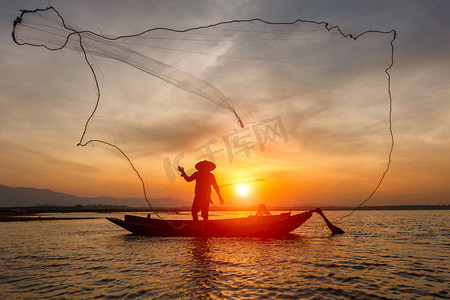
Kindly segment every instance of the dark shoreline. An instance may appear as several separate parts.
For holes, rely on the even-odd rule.
[[[100,218],[84,217],[44,217],[38,216],[34,217],[30,216],[31,217],[19,216],[0,216],[0,222],[21,222],[40,221],[44,221],[65,220],[81,220],[94,219],[98,219]]]
[[[0,222],[18,222],[41,221],[66,220],[101,219],[103,216],[95,217],[65,217],[39,216],[36,214],[47,213],[84,213],[89,212],[103,214],[111,213],[146,212],[151,213],[154,211],[146,207],[115,207],[111,206],[105,207],[73,207],[40,206],[36,207],[6,207],[0,208]],[[450,205],[402,205],[398,206],[367,206],[358,208],[358,210],[450,210]],[[269,207],[269,211],[306,211],[315,209],[317,207],[307,206],[300,206],[298,207]],[[210,211],[256,211],[258,209],[254,207],[219,207],[213,206]],[[154,208],[158,212],[171,212],[175,213],[186,212],[190,212],[190,207],[181,207],[177,208]],[[351,211],[355,209],[354,207],[346,207],[326,206],[320,208],[324,211]]]
[[[105,205],[91,206],[80,206],[41,206],[19,207],[0,207],[0,214],[11,213],[20,214],[21,212],[32,213],[60,213],[83,212],[95,212],[99,213],[120,212],[150,212],[154,211],[148,207],[134,207]],[[381,206],[364,206],[357,209],[359,210],[450,210],[450,205],[444,205],[403,205]],[[354,210],[356,207],[344,206],[285,206],[287,207],[266,205],[270,211],[301,211],[312,210],[319,207],[323,210],[331,211],[342,210]],[[254,206],[224,207],[220,206],[211,206],[210,211],[256,211],[258,207]],[[154,207],[154,210],[158,212],[173,212],[190,211],[190,206],[185,206],[183,207]]]

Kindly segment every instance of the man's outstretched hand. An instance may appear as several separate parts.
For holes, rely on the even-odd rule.
[[[185,172],[183,167],[180,166],[179,165],[177,169],[180,173],[181,171],[181,176],[185,175]]]

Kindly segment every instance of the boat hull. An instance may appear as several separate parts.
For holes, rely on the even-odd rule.
[[[300,214],[292,215],[288,213],[270,216],[251,216],[242,218],[202,221],[182,220],[165,220],[126,215],[124,220],[113,218],[106,218],[110,221],[136,235],[167,237],[240,237],[244,236],[269,237],[283,236],[288,234],[300,226],[311,217],[312,212],[305,212]]]

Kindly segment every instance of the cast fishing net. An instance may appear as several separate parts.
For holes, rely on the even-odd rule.
[[[87,30],[68,24],[55,8],[49,8],[23,12],[14,22],[13,39],[18,44],[45,48],[63,55],[68,52],[81,54],[79,62],[86,65],[94,82],[96,97],[91,106],[80,118],[80,136],[78,146],[95,145],[111,150],[127,161],[141,182],[145,200],[151,205],[147,194],[149,190],[152,197],[179,196],[171,193],[179,183],[175,168],[180,164],[192,167],[200,159],[212,159],[222,169],[233,170],[222,174],[222,182],[250,181],[281,189],[289,186],[291,197],[284,200],[286,205],[301,205],[299,198],[312,202],[346,197],[349,203],[359,203],[359,207],[369,200],[378,189],[389,169],[394,142],[392,130],[392,103],[389,71],[393,65],[393,45],[396,35],[395,31],[368,30],[361,33],[350,34],[328,23],[304,20],[283,23],[260,20],[235,20],[193,28],[152,28],[135,34],[115,36],[104,35],[100,30]],[[71,78],[73,85],[77,85],[77,79]]]

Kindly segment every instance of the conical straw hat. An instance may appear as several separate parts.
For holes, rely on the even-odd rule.
[[[195,168],[200,171],[211,171],[215,169],[216,167],[216,165],[210,161],[205,160],[198,162],[195,166]]]

